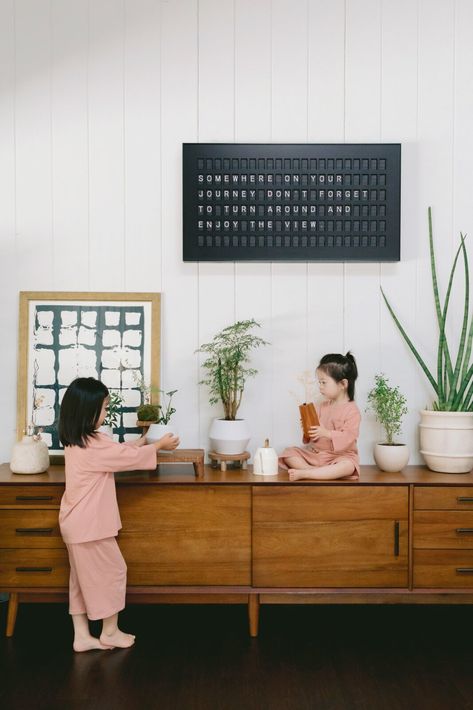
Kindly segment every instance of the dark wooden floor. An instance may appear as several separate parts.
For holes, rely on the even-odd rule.
[[[261,631],[259,639],[248,638],[245,607],[197,606],[130,606],[122,615],[122,627],[138,634],[134,649],[74,654],[71,648],[71,630],[65,605],[21,605],[14,639],[0,639],[0,707],[4,710],[135,710],[314,710],[473,710],[473,608],[463,607],[310,606],[300,607],[264,607],[261,611]],[[0,603],[1,630],[4,634],[6,607]]]

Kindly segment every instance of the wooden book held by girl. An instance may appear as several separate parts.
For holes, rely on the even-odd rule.
[[[304,436],[304,440],[305,439],[309,440],[309,428],[316,426],[320,426],[318,416],[314,405],[311,401],[310,403],[304,403],[299,406],[301,421]]]

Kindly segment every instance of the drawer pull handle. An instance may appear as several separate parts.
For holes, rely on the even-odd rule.
[[[16,528],[16,533],[51,533],[53,530],[53,528]]]
[[[16,572],[52,572],[53,568],[51,567],[16,567]]]
[[[473,574],[473,567],[469,567],[465,568],[456,568],[456,572],[460,574]]]
[[[399,556],[399,521],[395,521],[394,524],[394,556]]]
[[[473,503],[473,497],[466,497],[462,496],[464,497],[457,497],[457,502],[460,503]]]
[[[456,531],[457,534],[473,534],[473,528],[457,528]]]
[[[22,495],[18,495],[17,497],[16,495],[16,500],[21,501],[31,500],[32,501],[40,501],[53,500],[53,496],[45,496],[37,495],[39,496]]]

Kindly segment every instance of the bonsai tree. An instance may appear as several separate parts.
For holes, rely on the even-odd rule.
[[[398,387],[390,387],[388,383],[388,378],[383,374],[379,374],[375,376],[375,385],[368,394],[368,406],[366,411],[373,411],[378,422],[383,426],[386,436],[386,445],[396,445],[394,441],[394,436],[400,432],[401,428],[402,418],[407,412],[406,399],[400,392]]]
[[[110,390],[109,399],[109,403],[107,407],[107,414],[105,419],[103,423],[104,426],[116,427],[118,425],[119,419],[121,413],[121,409],[123,402],[123,398],[120,392],[116,391]]]
[[[387,307],[397,327],[431,385],[435,393],[436,399],[433,404],[433,409],[440,411],[473,411],[473,365],[471,359],[473,339],[473,316],[469,317],[469,267],[464,235],[460,232],[460,241],[450,273],[445,299],[442,305],[440,299],[437,278],[433,237],[431,207],[428,208],[429,241],[431,273],[438,329],[437,364],[435,375],[430,371],[395,314],[382,288],[381,291]],[[446,324],[451,292],[457,264],[461,253],[464,266],[464,302],[461,329],[457,339],[455,355],[448,344],[446,334]]]
[[[253,319],[236,322],[216,334],[211,342],[202,345],[196,352],[204,353],[209,356],[202,365],[208,375],[198,383],[208,385],[210,392],[209,402],[215,404],[221,401],[224,409],[224,420],[235,420],[242,398],[247,379],[256,375],[258,370],[248,367],[250,351],[268,343],[250,331],[254,328],[261,325]]]

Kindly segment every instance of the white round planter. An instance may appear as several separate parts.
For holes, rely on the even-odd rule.
[[[211,449],[216,453],[230,455],[243,453],[245,451],[250,439],[250,433],[246,421],[242,419],[232,420],[214,419],[210,427],[209,436]]]
[[[409,458],[409,450],[406,444],[395,444],[391,445],[387,444],[377,443],[374,447],[373,453],[376,464],[382,471],[389,472],[399,472],[407,465]]]
[[[420,435],[420,451],[429,469],[439,472],[448,473],[468,473],[473,467],[473,412],[445,412],[421,410]]]
[[[154,423],[150,425],[150,426],[146,435],[146,443],[153,443],[157,441],[167,434],[170,433],[177,437],[177,429],[174,425],[170,423],[166,424],[158,424]],[[172,453],[172,450],[168,450],[160,449],[160,453]]]

